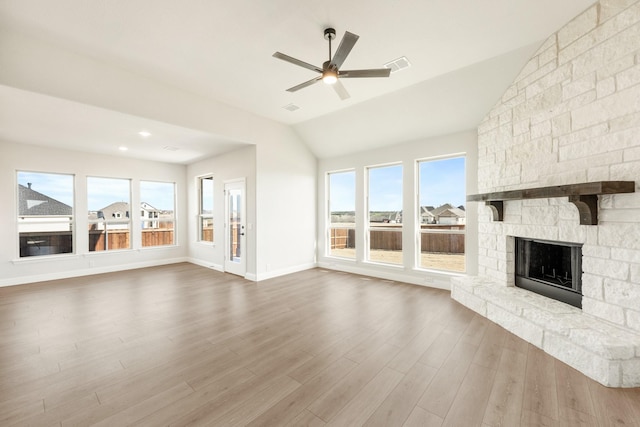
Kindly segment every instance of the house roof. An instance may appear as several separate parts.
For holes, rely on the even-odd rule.
[[[448,217],[465,218],[466,216],[466,212],[458,208],[451,208],[443,211],[438,214],[439,217]]]
[[[18,211],[20,216],[68,216],[73,215],[73,209],[72,207],[46,195],[32,189],[31,186],[24,186],[18,183],[18,192],[19,202]]]
[[[130,215],[129,210],[129,203],[125,202],[115,202],[99,210],[99,212],[103,213],[105,219],[109,219],[115,217],[115,213],[120,212],[124,216],[128,217]]]
[[[432,210],[430,213],[437,217],[443,216],[444,217],[466,217],[465,211],[457,207],[453,207],[450,203],[446,203]]]

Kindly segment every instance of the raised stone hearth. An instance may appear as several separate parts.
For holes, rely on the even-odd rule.
[[[452,278],[451,295],[453,299],[482,315],[602,384],[611,387],[640,387],[640,335],[585,313],[575,307],[514,287],[501,286],[491,280],[477,277]]]

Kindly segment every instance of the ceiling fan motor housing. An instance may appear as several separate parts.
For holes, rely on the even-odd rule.
[[[326,28],[324,31],[324,37],[326,40],[330,40],[335,39],[336,35],[336,30],[333,28]]]

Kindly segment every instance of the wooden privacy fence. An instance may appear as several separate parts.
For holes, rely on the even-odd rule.
[[[127,230],[108,230],[108,234],[103,230],[89,230],[89,251],[99,251],[121,249],[126,249],[130,248],[130,232]]]
[[[142,231],[142,247],[153,246],[159,246],[170,245],[174,244],[174,229],[146,229]]]
[[[130,234],[129,230],[109,230],[106,234],[104,230],[89,230],[89,245],[90,251],[102,251],[106,250],[105,245],[105,239],[108,235],[108,250],[123,249],[130,249]],[[159,246],[170,245],[174,244],[174,229],[161,229],[145,229],[141,231],[142,247]]]
[[[431,225],[423,225],[421,236],[421,252],[434,253],[465,254],[465,244],[464,225],[449,225],[445,226]],[[398,230],[380,230],[372,229],[370,232],[370,248],[380,250],[402,250],[402,231]],[[330,228],[330,239],[331,249],[355,248],[355,229],[341,228]]]
[[[330,231],[331,248],[334,249],[355,248],[355,229],[339,228],[331,228]]]
[[[441,233],[421,233],[421,252],[425,253],[437,253],[460,254],[465,254],[465,234],[459,234],[445,233],[439,232]]]

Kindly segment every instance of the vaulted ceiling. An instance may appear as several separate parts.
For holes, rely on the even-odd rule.
[[[1,0],[0,5],[0,31],[43,41],[74,53],[90,57],[157,81],[293,127],[318,157],[336,156],[369,148],[474,128],[543,40],[595,1],[591,0],[502,0],[480,1],[458,0],[377,0],[327,1],[289,0],[250,1],[192,0],[180,2],[169,0]],[[180,147],[181,154],[155,155],[137,152],[136,156],[183,163],[230,149],[234,142],[167,123],[157,124],[141,118],[60,99],[53,99],[4,86],[0,88],[0,139],[75,149],[98,146],[81,142],[94,139],[104,144],[123,144],[130,133],[118,134],[118,129],[159,127],[157,136],[166,138],[166,146]],[[325,27],[337,29],[336,47],[346,30],[361,36],[344,64],[343,69],[377,68],[404,55],[412,65],[388,78],[342,80],[351,97],[343,101],[322,82],[293,93],[284,90],[316,76],[314,72],[271,57],[276,50],[319,66],[328,59],[328,45],[322,34]],[[92,117],[82,127],[76,127],[78,113]],[[294,103],[299,109],[290,112],[282,107]],[[0,43],[0,54],[11,46]]]

